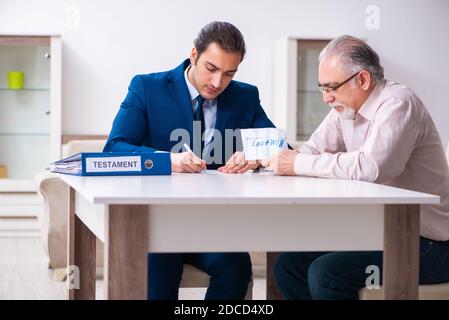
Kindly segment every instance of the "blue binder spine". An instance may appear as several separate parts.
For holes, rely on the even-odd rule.
[[[86,176],[98,176],[121,175],[171,175],[171,165],[170,154],[165,152],[149,153],[123,153],[113,152],[111,153],[81,153],[82,170],[81,175]]]

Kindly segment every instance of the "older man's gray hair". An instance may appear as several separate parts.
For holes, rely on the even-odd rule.
[[[381,82],[384,78],[384,71],[382,65],[381,67],[379,56],[370,46],[360,39],[348,35],[344,35],[332,40],[321,52],[318,59],[319,62],[330,57],[338,57],[342,65],[342,69],[349,74],[353,74],[359,71],[364,70],[369,71],[374,82],[377,83]]]

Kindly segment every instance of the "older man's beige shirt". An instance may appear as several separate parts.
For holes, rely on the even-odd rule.
[[[449,240],[449,170],[441,140],[430,114],[418,97],[408,87],[389,81],[377,85],[367,100],[358,111],[354,120],[342,120],[333,108],[311,137],[308,142],[301,147],[294,163],[295,174],[330,178],[355,179],[378,183],[438,195],[442,198],[439,205],[421,205],[421,236],[435,240]]]

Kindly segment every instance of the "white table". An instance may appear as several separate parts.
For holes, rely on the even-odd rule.
[[[111,299],[147,299],[147,252],[172,252],[321,251],[384,250],[384,269],[383,273],[385,297],[389,299],[416,299],[418,295],[419,239],[419,204],[440,203],[437,196],[359,181],[274,176],[268,173],[248,173],[241,175],[206,174],[174,174],[170,176],[82,177],[59,175],[70,187],[69,238],[69,265],[76,265],[80,271],[80,289],[69,289],[69,297],[73,299],[86,299],[95,298],[95,236],[104,242],[105,296]],[[272,265],[276,255],[270,255],[268,263],[267,298],[278,298],[272,273]]]

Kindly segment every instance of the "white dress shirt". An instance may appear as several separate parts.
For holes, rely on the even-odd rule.
[[[215,128],[217,113],[217,99],[211,100],[205,100],[203,106],[203,110],[205,125],[204,138],[205,136],[204,142],[204,146],[203,155],[208,154],[208,150],[209,146],[212,141],[213,133]],[[198,106],[197,98],[199,94],[198,90],[191,84],[188,78],[187,74],[190,66],[184,71],[184,77],[186,82],[190,97],[193,113]]]

